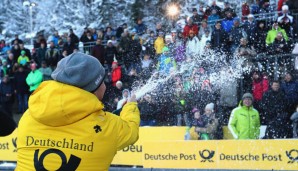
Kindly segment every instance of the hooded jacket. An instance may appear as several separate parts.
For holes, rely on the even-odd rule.
[[[154,47],[156,51],[156,54],[161,54],[162,53],[162,49],[163,49],[165,45],[164,40],[163,38],[159,36],[155,41],[154,43]]]
[[[239,105],[239,107],[235,108],[232,112],[229,120],[228,127],[232,134],[235,139],[258,139],[258,138],[260,134],[260,121],[259,112],[251,106],[252,107],[247,107],[243,105],[242,100]]]
[[[268,79],[263,77],[263,78],[258,81],[259,80],[253,80],[253,81],[252,85],[253,83],[252,89],[253,97],[255,101],[260,102],[262,99],[263,95],[267,90],[268,92],[269,87],[269,83]]]
[[[116,82],[120,80],[121,80],[122,75],[121,66],[119,66],[113,70],[111,74],[112,85],[115,86],[116,86]]]
[[[29,100],[29,108],[25,113],[19,122],[18,135],[18,140],[17,171],[46,170],[58,170],[97,171],[108,170],[113,158],[117,151],[137,141],[138,137],[140,118],[140,113],[135,102],[126,103],[119,117],[108,112],[103,111],[104,106],[95,95],[84,90],[76,87],[54,81],[45,81],[39,87],[31,96]]]
[[[276,37],[279,32],[281,32],[283,36],[283,38],[287,41],[288,41],[288,37],[284,29],[283,29],[279,27],[278,28],[277,30],[273,28],[268,32],[266,39],[266,44],[268,45],[272,44],[275,40]]]
[[[29,87],[30,87],[29,91],[32,92],[40,85],[43,80],[43,74],[38,70],[34,70],[36,71],[31,71],[28,75],[26,79],[26,82]]]

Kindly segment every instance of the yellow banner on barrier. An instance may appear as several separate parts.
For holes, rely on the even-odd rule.
[[[133,145],[127,147],[120,151],[118,151],[112,163],[116,165],[136,165],[141,166],[143,165],[142,161],[143,141],[151,141],[174,140],[183,140],[185,131],[185,127],[140,127],[139,140]],[[16,161],[17,156],[16,151],[17,132],[17,128],[11,135],[4,137],[0,137],[0,161]]]
[[[139,140],[133,145],[131,145],[118,152],[117,153],[113,160],[112,164],[117,165],[132,165],[141,166],[143,165],[142,154],[144,149],[143,148],[143,143],[147,141],[151,141],[176,140],[183,140],[184,138],[185,131],[185,127],[140,127],[139,134]]]
[[[173,168],[224,169],[234,169],[279,170],[298,170],[298,140],[255,140],[251,141],[247,140],[231,140],[209,141],[184,141],[185,127],[141,127],[138,142],[130,146],[125,148],[117,153],[112,163],[114,165],[132,165],[143,166],[149,168]],[[16,161],[17,133],[16,129],[10,136],[0,138],[0,161]]]
[[[143,147],[143,166],[146,168],[183,168],[194,169],[192,168],[201,169],[243,169],[266,170],[298,170],[298,140],[256,140],[252,141],[248,140],[224,140],[222,141],[179,141],[157,142],[144,142]]]
[[[17,131],[16,129],[13,133],[8,136],[0,138],[0,161],[16,161],[17,155]]]

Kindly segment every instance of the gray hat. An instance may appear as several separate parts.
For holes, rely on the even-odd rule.
[[[58,63],[57,67],[50,76],[56,81],[75,86],[90,92],[94,92],[102,83],[104,79],[105,75],[105,71],[103,67],[98,60],[94,57],[87,55],[83,53],[76,52],[64,58]]]
[[[244,100],[246,98],[251,98],[249,99],[253,100],[253,97],[251,93],[246,93],[242,96],[242,100]]]

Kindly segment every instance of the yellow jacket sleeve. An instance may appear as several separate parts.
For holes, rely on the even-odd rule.
[[[117,124],[119,130],[118,131],[117,146],[117,150],[120,150],[131,144],[135,143],[138,139],[139,135],[140,115],[140,111],[139,110],[136,102],[130,102],[125,105],[124,106],[120,114],[120,116]]]

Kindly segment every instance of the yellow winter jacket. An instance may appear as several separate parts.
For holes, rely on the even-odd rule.
[[[164,40],[162,37],[158,37],[155,41],[154,43],[154,47],[156,51],[156,54],[161,54],[162,53],[162,49],[163,49],[165,45]]]
[[[136,142],[138,138],[140,119],[140,113],[136,102],[127,103],[120,114],[120,117],[108,112],[103,111],[103,104],[99,101],[95,95],[79,88],[54,81],[44,81],[31,96],[29,100],[29,108],[20,120],[18,130],[18,138],[17,171],[47,170],[88,171],[97,171],[108,170],[116,151]]]

